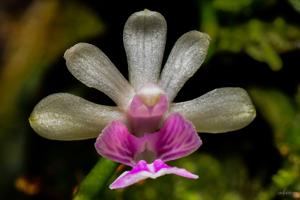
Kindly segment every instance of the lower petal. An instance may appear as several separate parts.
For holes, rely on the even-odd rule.
[[[154,163],[148,164],[147,163],[147,162],[143,160],[139,161],[136,166],[133,167],[131,171],[126,171],[122,174],[110,185],[110,189],[117,189],[124,188],[128,186],[132,185],[142,180],[149,178],[155,179],[161,176],[168,174],[173,174],[187,178],[192,179],[196,179],[199,177],[198,176],[186,170],[181,168],[173,167],[169,166],[159,159],[158,159],[153,162]]]

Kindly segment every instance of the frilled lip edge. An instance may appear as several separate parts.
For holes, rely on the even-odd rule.
[[[184,169],[175,167],[172,167],[164,163],[161,159],[156,159],[153,163],[149,164],[144,160],[140,160],[132,169],[133,170],[123,172],[109,187],[111,189],[120,189],[134,184],[140,181],[144,180],[148,178],[155,179],[161,176],[168,174],[173,174],[184,177],[190,179],[196,179],[199,177],[198,176]]]
[[[137,137],[130,133],[125,125],[119,121],[114,121],[107,126],[98,137],[95,144],[95,147],[98,153],[102,156],[112,160],[132,167],[132,170],[124,172],[110,187],[114,189],[126,187],[146,178],[151,178],[153,179],[168,174],[174,174],[188,178],[194,179],[198,177],[184,169],[168,166],[165,162],[187,156],[197,150],[202,144],[201,140],[192,124],[177,113],[172,113],[165,121],[160,130],[154,133],[146,133],[141,137]],[[144,153],[145,151],[152,152],[154,156],[154,162],[148,164],[143,158],[135,159]]]

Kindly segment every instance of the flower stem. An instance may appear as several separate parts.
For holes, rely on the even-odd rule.
[[[74,200],[90,200],[94,199],[107,184],[107,182],[110,178],[114,172],[118,164],[114,162],[103,158],[101,158],[81,183],[78,190],[73,199]]]

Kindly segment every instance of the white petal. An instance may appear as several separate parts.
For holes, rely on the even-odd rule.
[[[69,70],[76,78],[89,87],[95,88],[101,91],[107,95],[113,100],[121,107],[126,107],[133,95],[133,90],[126,79],[122,75],[117,69],[114,65],[104,53],[99,49],[93,45],[85,43],[78,43],[66,51],[64,57],[65,57],[67,66]]]
[[[161,75],[160,81],[160,85],[167,94],[169,98],[170,102],[174,99],[179,91],[185,83],[199,68],[203,62],[207,53],[210,38],[207,34],[196,31],[190,31],[179,38],[172,50],[169,56]]]
[[[240,88],[232,88],[224,88],[216,89],[205,94],[193,100],[185,102],[172,104],[171,112],[179,112],[189,120],[193,122],[198,132],[219,133],[231,131],[239,129],[244,127],[250,123],[255,117],[256,113],[255,109],[247,93],[244,89]]]
[[[98,105],[76,96],[65,93],[57,93],[44,98],[36,105],[29,119],[31,126],[37,133],[46,138],[58,140],[77,140],[97,137],[103,128],[110,122],[114,120],[122,119],[122,113],[118,111],[117,107],[113,107]]]
[[[137,12],[131,15],[125,24],[123,37],[129,68],[129,72],[130,82],[136,90],[138,90],[147,84],[156,84],[158,80],[165,46],[167,26],[164,17],[159,13],[147,10]]]

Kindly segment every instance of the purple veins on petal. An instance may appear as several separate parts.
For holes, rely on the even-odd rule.
[[[199,177],[198,176],[184,169],[175,167],[172,167],[166,164],[162,161],[162,160],[158,159],[153,162],[154,163],[148,164],[147,163],[147,162],[143,160],[139,161],[136,166],[135,165],[131,171],[126,171],[119,176],[109,187],[111,188],[109,189],[118,189],[126,187],[148,178],[156,179],[158,177],[168,174],[173,174],[187,178],[192,179],[196,179]]]
[[[120,121],[114,121],[107,126],[98,137],[95,144],[95,147],[98,153],[104,157],[108,158],[112,160],[129,166],[133,166],[135,165],[135,161],[133,160],[134,156],[134,155],[137,151],[138,148],[135,136],[131,135],[128,131],[127,127]]]
[[[156,159],[160,159],[165,162],[187,156],[199,148],[202,142],[192,124],[184,119],[180,114],[174,113],[168,117],[163,126],[158,132],[145,134],[141,137],[137,137],[131,134],[123,123],[118,121],[113,122],[107,126],[97,139],[95,146],[99,154],[105,157],[132,167],[140,160],[147,160],[149,163]]]
[[[145,133],[142,137],[137,137],[131,134],[125,125],[120,121],[115,121],[109,124],[97,138],[95,145],[97,152],[102,156],[129,166],[133,167],[131,171],[127,171],[122,174],[110,185],[110,189],[114,189],[123,188],[145,179],[150,178],[154,179],[167,174],[173,174],[192,179],[198,178],[198,176],[191,173],[186,170],[175,167],[171,167],[164,163],[167,161],[174,160],[189,155],[201,146],[202,142],[195,129],[192,124],[177,113],[172,113],[165,121],[162,127],[159,131],[152,133]]]
[[[194,127],[190,122],[186,120],[178,113],[174,113],[168,117],[163,126],[156,134],[150,135],[151,139],[155,141],[155,146],[157,157],[158,158],[164,161],[168,161],[177,159],[183,157],[187,156],[195,151],[201,146],[202,142],[196,131]]]

